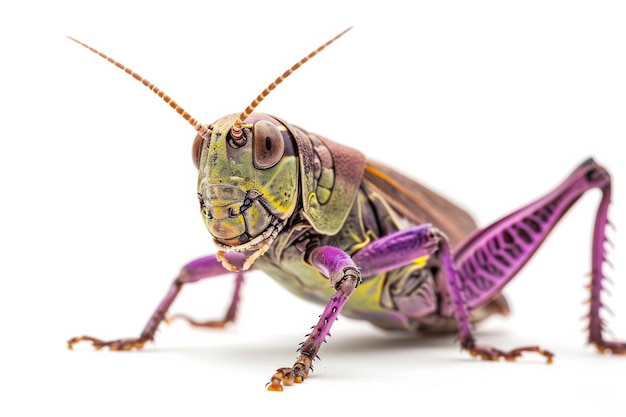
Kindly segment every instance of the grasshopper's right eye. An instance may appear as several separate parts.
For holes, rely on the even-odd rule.
[[[204,139],[203,135],[210,138],[211,133],[211,129],[202,129],[201,133],[197,134],[194,140],[192,147],[192,159],[194,164],[197,169],[199,169],[201,156],[202,154],[202,150],[206,142],[208,145],[209,139]]]

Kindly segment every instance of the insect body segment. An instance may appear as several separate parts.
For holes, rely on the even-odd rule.
[[[252,112],[268,93],[301,65],[342,35],[345,31],[303,58],[277,79],[241,113],[226,116],[209,125],[201,125],[153,85],[99,51],[76,41],[129,73],[158,94],[198,130],[192,149],[193,161],[198,170],[197,192],[202,218],[219,251],[189,263],[183,268],[138,338],[105,341],[85,335],[68,341],[69,348],[81,341],[89,341],[97,348],[108,347],[114,350],[140,349],[151,340],[180,290],[186,284],[234,272],[235,288],[230,305],[222,320],[197,321],[182,315],[172,316],[187,319],[192,325],[219,328],[235,320],[245,270],[260,269],[297,296],[324,306],[319,319],[301,344],[294,365],[277,369],[267,386],[270,391],[281,391],[283,386],[304,381],[339,315],[368,321],[381,328],[410,331],[457,331],[460,345],[473,356],[488,360],[514,360],[526,352],[542,355],[550,363],[554,354],[536,345],[504,350],[476,343],[472,331],[473,324],[491,315],[509,313],[502,290],[534,254],[565,213],[585,192],[596,187],[603,192],[595,220],[592,248],[591,299],[589,317],[589,339],[600,351],[626,354],[626,343],[605,340],[601,316],[605,233],[612,183],[608,172],[591,158],[579,166],[556,188],[522,208],[481,229],[464,209],[389,167],[366,158],[363,154],[273,116]]]

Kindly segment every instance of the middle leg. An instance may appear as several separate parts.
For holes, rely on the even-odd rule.
[[[430,225],[423,225],[409,228],[383,237],[373,242],[353,256],[360,268],[364,277],[390,270],[409,263],[420,257],[427,256],[437,252],[441,270],[440,275],[440,292],[445,295],[444,299],[447,307],[451,310],[450,315],[454,317],[459,334],[460,345],[473,356],[494,360],[501,358],[508,360],[514,360],[524,352],[536,352],[546,357],[549,363],[553,357],[552,353],[535,346],[523,347],[508,351],[504,351],[485,345],[477,345],[472,334],[468,305],[463,288],[463,282],[455,264],[455,260],[451,252],[448,238],[436,228]],[[439,305],[440,310],[444,307]]]

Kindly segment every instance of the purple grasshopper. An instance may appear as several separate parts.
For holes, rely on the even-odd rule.
[[[151,340],[183,285],[231,273],[235,275],[235,292],[224,318],[203,323],[181,315],[195,326],[220,328],[235,320],[239,295],[246,270],[261,269],[296,295],[325,306],[319,320],[300,345],[294,366],[278,369],[268,384],[268,390],[281,391],[283,386],[302,381],[312,369],[312,364],[338,315],[369,321],[380,328],[413,331],[457,331],[461,347],[473,356],[488,360],[514,360],[526,352],[538,353],[551,362],[554,354],[535,345],[505,351],[475,342],[471,325],[493,314],[506,314],[509,310],[501,291],[537,250],[559,220],[585,192],[596,187],[603,192],[594,223],[588,341],[601,352],[626,353],[626,343],[605,340],[600,312],[608,209],[611,196],[611,175],[591,158],[581,163],[563,182],[547,194],[481,230],[462,208],[386,166],[368,159],[359,152],[309,132],[276,117],[253,112],[260,102],[283,80],[342,35],[347,29],[309,54],[269,85],[242,113],[226,116],[209,125],[200,123],[154,85],[121,64],[78,40],[72,39],[122,69],[156,93],[198,131],[193,146],[193,161],[199,170],[198,195],[202,217],[218,248],[217,253],[193,261],[184,266],[138,338],[105,341],[85,335],[68,340],[70,350],[77,342],[88,341],[97,349],[126,350],[139,349]]]

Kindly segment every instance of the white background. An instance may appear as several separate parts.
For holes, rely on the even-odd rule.
[[[114,67],[63,37],[71,34],[118,59],[164,89],[198,119],[207,122],[241,110],[278,75],[310,51],[349,25],[355,28],[281,85],[257,110],[279,116],[388,163],[464,204],[483,226],[550,189],[588,156],[594,156],[614,174],[612,269],[606,268],[615,283],[606,299],[616,316],[609,320],[618,337],[626,338],[626,169],[622,144],[626,133],[626,7],[621,1],[489,1],[385,2],[320,0],[313,2],[264,1],[148,2],[23,2],[0,6],[1,77],[0,168],[0,272],[1,276],[0,415],[220,415],[228,411],[304,415],[352,412],[433,415],[545,415],[551,412],[601,415],[623,408],[625,357],[600,356],[585,344],[584,299],[590,260],[590,234],[599,192],[586,195],[507,291],[514,315],[493,319],[477,329],[477,340],[506,349],[535,343],[558,353],[551,367],[532,354],[514,364],[475,361],[453,344],[453,337],[412,337],[382,333],[367,323],[338,320],[310,379],[278,395],[263,389],[276,367],[292,365],[297,345],[322,309],[294,298],[261,273],[250,274],[245,286],[239,322],[223,332],[194,331],[183,322],[161,327],[156,343],[140,353],[93,352],[87,345],[67,352],[66,339],[85,333],[105,338],[136,336],[184,262],[215,250],[198,213],[190,151],[194,131],[154,95]],[[171,310],[218,318],[230,297],[232,280],[226,277],[187,288]]]

